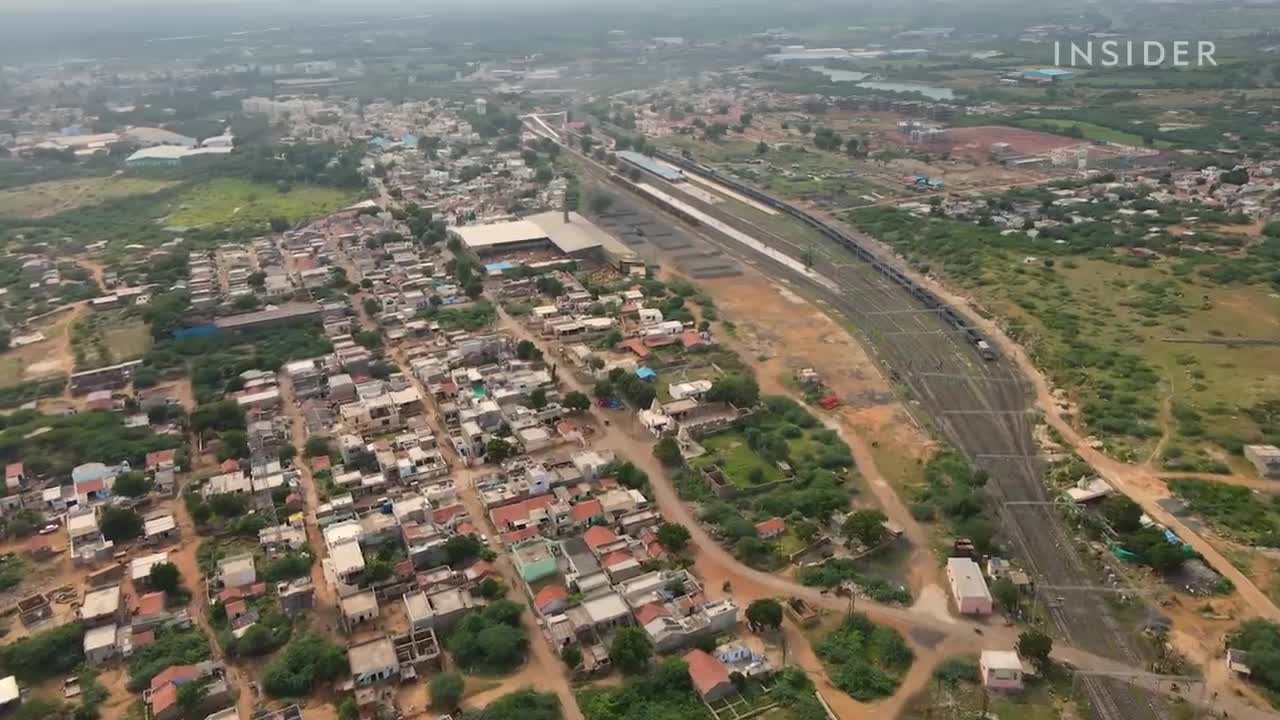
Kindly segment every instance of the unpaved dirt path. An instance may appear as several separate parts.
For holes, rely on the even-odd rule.
[[[1117,489],[1138,503],[1149,516],[1169,528],[1196,551],[1219,573],[1231,581],[1256,616],[1280,621],[1280,609],[1204,537],[1158,505],[1157,501],[1169,496],[1168,489],[1156,474],[1147,467],[1120,462],[1091,447],[1086,439],[1062,415],[1053,396],[1049,381],[1030,359],[1023,347],[1009,338],[997,323],[986,318],[973,307],[970,298],[959,295],[939,282],[914,272],[885,248],[861,233],[855,233],[858,237],[870,240],[879,256],[890,262],[963,313],[969,322],[983,331],[1030,382],[1034,388],[1036,405],[1043,412],[1047,423],[1058,431],[1067,445]]]
[[[754,268],[744,267],[744,276],[721,280],[692,280],[715,300],[718,313],[738,328],[734,336],[722,333],[718,340],[749,363],[755,371],[762,393],[786,396],[808,408],[826,427],[838,433],[849,446],[857,468],[882,511],[903,530],[912,548],[907,581],[916,597],[929,588],[942,589],[939,564],[931,552],[928,534],[878,467],[867,432],[876,432],[883,442],[898,446],[900,451],[922,459],[930,448],[927,438],[915,428],[909,415],[893,395],[890,387],[858,343],[843,328],[801,298],[764,279]],[[804,398],[781,380],[803,367],[815,368],[834,394],[849,403],[832,412],[808,405]]]

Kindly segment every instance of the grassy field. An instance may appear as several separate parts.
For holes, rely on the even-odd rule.
[[[326,187],[310,186],[296,186],[287,193],[282,193],[274,186],[236,179],[222,178],[194,187],[180,197],[177,210],[169,217],[169,225],[185,226],[266,224],[274,217],[282,217],[292,222],[338,210],[355,202],[359,197],[354,193]]]
[[[145,322],[137,319],[132,319],[120,324],[104,328],[102,332],[106,346],[111,355],[118,363],[140,357],[151,347],[153,340],[149,327]]]
[[[0,191],[0,216],[12,216],[32,218],[48,217],[67,210],[90,205],[95,205],[112,198],[153,193],[170,186],[170,182],[152,179],[117,177],[91,177],[43,182],[11,189]]]
[[[86,369],[110,365],[141,357],[152,345],[152,337],[148,325],[138,318],[116,310],[91,314],[75,326],[72,333],[72,346],[75,357],[75,364],[78,369]]]
[[[712,458],[719,457],[720,467],[733,483],[741,487],[773,482],[782,479],[782,473],[776,465],[768,462],[747,445],[745,438],[741,432],[734,431],[716,434],[705,439],[703,445],[709,453],[694,464],[708,464]],[[753,474],[761,479],[755,482],[752,481]]]
[[[1232,340],[1273,339],[1280,324],[1280,299],[1264,284],[1221,283],[1200,274],[1201,260],[1172,258],[1132,263],[1079,255],[1044,258],[1045,246],[1014,247],[986,229],[965,223],[878,220],[862,212],[864,228],[895,246],[921,267],[947,276],[1003,321],[1008,333],[1027,347],[1036,363],[1078,404],[1075,420],[1082,429],[1107,441],[1112,452],[1132,460],[1145,460],[1166,431],[1170,435],[1159,459],[1166,469],[1217,472],[1246,468],[1236,453],[1243,441],[1258,441],[1266,431],[1267,401],[1280,401],[1280,346],[1240,344]]]
[[[1060,133],[1069,128],[1076,127],[1080,129],[1085,139],[1112,143],[1129,146],[1140,147],[1144,145],[1143,138],[1138,135],[1095,124],[1065,119],[1031,119],[1019,121],[1017,125],[1025,128],[1049,132]],[[1155,147],[1162,149],[1173,148],[1173,144],[1167,141],[1156,139],[1154,143]]]

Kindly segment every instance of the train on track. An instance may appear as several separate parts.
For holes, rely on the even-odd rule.
[[[689,172],[714,181],[767,206],[793,217],[849,250],[890,280],[907,290],[928,309],[938,313],[966,337],[983,360],[994,361],[999,356],[983,334],[974,329],[949,305],[890,264],[884,262],[857,241],[829,223],[803,210],[697,162],[693,158],[658,150],[654,156]]]

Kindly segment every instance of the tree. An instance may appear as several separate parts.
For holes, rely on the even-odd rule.
[[[879,543],[883,537],[885,530],[883,524],[887,519],[883,512],[877,509],[866,509],[853,512],[847,518],[842,529],[846,537],[856,539],[864,545],[871,547]]]
[[[521,360],[528,361],[541,360],[543,357],[543,353],[532,341],[526,340],[521,340],[516,347],[516,357]]]
[[[537,411],[547,406],[546,390],[540,387],[531,391],[529,398],[530,406]]]
[[[513,452],[512,446],[504,439],[495,437],[490,439],[485,446],[485,451],[484,455],[487,462],[492,463],[499,463],[511,456]]]
[[[666,466],[671,467],[677,467],[683,464],[683,459],[679,445],[675,438],[669,435],[664,436],[655,444],[653,453],[656,458]]]
[[[711,401],[723,401],[740,408],[751,408],[759,402],[759,386],[755,379],[749,375],[733,374],[728,374],[717,379],[706,394],[706,398]]]
[[[615,388],[612,382],[606,379],[601,379],[596,382],[593,387],[593,392],[594,396],[600,399],[607,399],[613,397],[615,392]]]
[[[674,553],[681,553],[686,547],[691,537],[690,532],[684,525],[678,523],[664,522],[659,527],[656,534],[658,542],[667,550]]]
[[[1017,586],[1007,577],[1002,576],[994,581],[991,587],[992,595],[1006,612],[1014,612],[1019,607],[1021,594]]]
[[[762,598],[751,602],[746,611],[746,617],[750,626],[753,631],[758,631],[762,629],[779,630],[783,620],[783,607],[778,601],[771,598]]]
[[[578,668],[582,664],[583,658],[581,650],[577,645],[568,645],[563,648],[561,652],[561,659],[569,668],[574,669]]]
[[[570,391],[564,395],[562,403],[564,407],[572,412],[581,412],[587,410],[590,406],[590,400],[584,393],[577,391]]]
[[[564,284],[557,278],[550,275],[544,275],[537,278],[535,285],[539,292],[550,297],[557,297],[563,294],[564,290]]]
[[[104,509],[99,519],[99,526],[105,539],[118,542],[135,538],[142,534],[144,525],[142,517],[134,511],[124,508],[111,506]]]
[[[450,711],[456,708],[462,697],[464,689],[464,679],[462,675],[456,672],[446,672],[435,675],[431,680],[429,688],[431,708],[441,711]]]
[[[154,589],[177,595],[182,588],[182,581],[181,574],[177,566],[169,562],[163,562],[152,566],[148,581]]]
[[[1110,495],[1103,501],[1101,509],[1103,515],[1114,530],[1119,533],[1124,534],[1134,532],[1141,528],[1142,508],[1134,501],[1125,495]]]
[[[647,634],[642,628],[635,626],[627,626],[618,630],[610,646],[609,657],[612,664],[622,670],[623,673],[633,675],[642,673],[648,668],[653,652],[653,646]]]
[[[116,494],[130,498],[137,498],[146,495],[152,488],[152,484],[143,473],[132,471],[119,476],[115,481],[112,490]]]
[[[757,155],[764,155],[768,153],[769,147],[763,139],[757,143],[755,150]]]
[[[329,439],[324,436],[316,435],[307,439],[303,449],[308,457],[327,456],[329,452]]]
[[[598,215],[606,213],[614,205],[614,196],[608,193],[601,191],[593,191],[590,195],[588,202],[588,207],[592,213]]]
[[[1028,629],[1019,635],[1016,646],[1016,650],[1020,655],[1029,659],[1042,672],[1047,668],[1053,645],[1052,637],[1036,629]]]
[[[205,677],[188,682],[178,686],[177,695],[177,704],[182,717],[193,717],[205,698],[206,690],[211,678]]]
[[[369,561],[364,570],[364,578],[367,582],[376,584],[391,578],[394,573],[394,566],[388,561],[375,557]]]
[[[276,233],[282,233],[286,231],[290,228],[290,223],[286,218],[280,217],[272,217],[270,220],[270,226],[272,231]]]
[[[344,650],[320,635],[309,632],[294,637],[281,653],[277,654],[266,667],[263,676],[263,687],[272,697],[303,697],[309,694],[317,684],[335,679],[348,667]]]

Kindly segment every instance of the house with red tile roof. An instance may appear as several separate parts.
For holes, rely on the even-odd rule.
[[[584,541],[593,553],[598,555],[602,548],[618,540],[616,533],[607,527],[599,526],[595,526],[588,529],[582,536]]]
[[[669,617],[671,613],[669,609],[660,601],[655,601],[642,605],[634,610],[634,614],[639,625],[643,627],[647,625],[654,620],[661,617]]]
[[[718,658],[699,649],[694,649],[685,654],[684,659],[688,667],[688,672],[695,688],[704,701],[711,702],[722,699],[734,693],[735,689],[730,679],[728,669]]]
[[[210,681],[204,688],[206,702],[211,705],[226,701],[230,694],[230,689],[226,683],[223,665],[213,661],[207,661],[194,665],[174,665],[156,675],[143,695],[144,702],[148,705],[150,720],[174,720],[182,715],[178,701],[179,687],[210,676]]]
[[[535,596],[533,602],[535,609],[542,615],[554,614],[563,611],[568,605],[568,590],[561,585],[549,585],[538,592]]]
[[[537,510],[544,510],[555,502],[555,497],[549,493],[532,497],[522,501],[490,509],[490,517],[499,532],[521,529],[536,524],[532,519],[533,513]]]
[[[775,538],[785,533],[786,529],[785,521],[779,517],[773,517],[757,523],[755,527],[758,535],[761,539],[770,539]]]
[[[467,516],[467,512],[465,508],[462,504],[454,504],[433,510],[432,515],[432,522],[437,525],[445,527],[452,527],[463,519],[462,518]]]
[[[574,527],[580,528],[592,525],[602,524],[605,520],[603,505],[599,499],[593,498],[572,506],[570,510],[570,516]]]
[[[172,449],[154,451],[146,454],[145,459],[145,469],[149,471],[153,471],[166,466],[171,466],[175,464],[176,451]]]
[[[500,537],[504,545],[510,546],[539,536],[540,534],[537,528],[533,527],[529,527],[505,533],[503,533]]]

